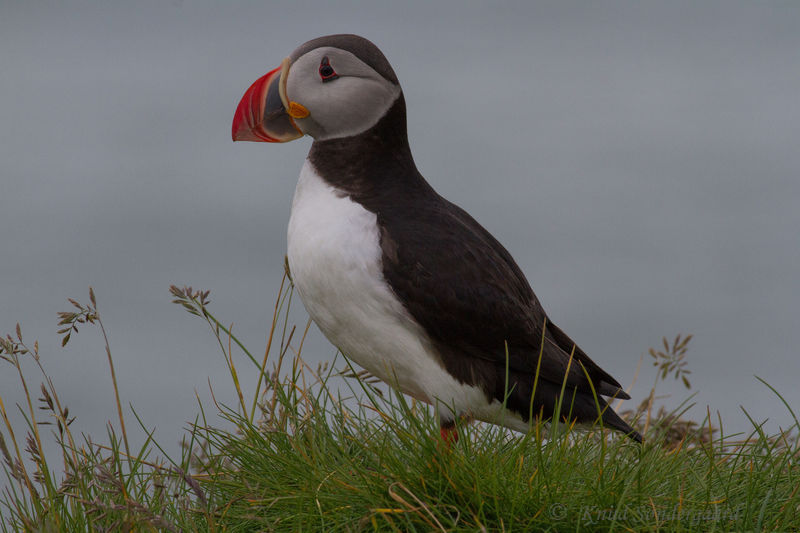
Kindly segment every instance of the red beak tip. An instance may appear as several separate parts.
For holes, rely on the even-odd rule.
[[[277,142],[279,141],[272,137],[264,127],[263,119],[265,99],[270,81],[280,71],[280,67],[269,72],[252,83],[242,97],[235,112],[232,124],[232,141]]]

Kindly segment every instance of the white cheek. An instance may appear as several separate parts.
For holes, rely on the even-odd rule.
[[[359,134],[373,127],[387,112],[400,94],[400,88],[391,84],[365,78],[343,77],[314,88],[316,91],[306,91],[308,95],[302,102],[310,112],[309,118],[302,121],[310,123],[308,128],[317,132],[308,132],[317,139],[345,137]],[[305,125],[298,120],[301,128]]]
[[[388,81],[355,57],[340,50],[314,51],[299,59],[292,65],[287,82],[287,95],[289,99],[303,105],[310,113],[309,118],[295,119],[301,130],[318,140],[356,135],[373,127],[389,110],[400,94],[400,87]],[[320,59],[324,53],[331,55],[331,63],[335,65],[341,77],[323,83],[318,72]]]

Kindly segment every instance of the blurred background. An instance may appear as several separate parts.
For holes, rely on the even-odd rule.
[[[199,411],[194,392],[208,402],[210,381],[220,402],[235,405],[224,359],[206,325],[170,303],[170,283],[211,290],[211,310],[258,356],[263,352],[282,271],[291,198],[310,138],[283,145],[230,142],[230,125],[236,105],[248,86],[306,40],[330,33],[359,33],[379,45],[399,75],[407,100],[410,141],[419,169],[442,195],[465,208],[512,252],[553,320],[627,387],[644,355],[630,408],[646,397],[656,375],[646,349],[678,334],[694,334],[688,353],[697,419],[719,411],[727,434],[752,428],[740,406],[773,433],[790,424],[790,413],[756,375],[773,385],[791,405],[798,406],[800,268],[800,4],[789,2],[453,2],[337,3],[275,2],[148,2],[125,3],[0,3],[0,333],[12,333],[18,321],[28,343],[38,338],[44,364],[80,430],[103,438],[106,421],[117,416],[100,332],[87,327],[61,350],[55,312],[69,309],[68,296],[86,302],[92,285],[109,335],[124,406],[131,405],[168,451],[176,451],[183,430]],[[0,392],[9,410],[25,396],[11,366],[0,361]],[[313,326],[303,352],[312,363],[332,358],[336,351]],[[256,377],[243,357],[236,359],[246,388],[252,395]],[[689,395],[677,381],[665,401],[675,405]],[[293,318],[301,329],[308,318],[297,299]],[[33,364],[26,360],[33,388],[39,390]]]

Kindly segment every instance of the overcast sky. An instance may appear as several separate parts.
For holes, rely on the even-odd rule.
[[[263,2],[206,4],[197,2],[41,3],[0,1],[0,331],[10,333],[19,321],[28,340],[39,339],[46,367],[81,429],[103,438],[105,421],[116,417],[100,332],[83,330],[64,351],[58,346],[56,311],[68,309],[67,297],[87,300],[87,286],[94,286],[110,339],[123,401],[132,404],[168,449],[176,450],[183,426],[196,415],[195,388],[206,399],[209,377],[222,401],[235,401],[224,362],[204,324],[170,303],[169,284],[188,284],[211,291],[212,308],[255,353],[262,353],[283,265],[290,202],[309,139],[281,145],[230,142],[230,126],[235,107],[248,86],[306,40],[329,33],[359,33],[382,48],[400,78],[407,102],[410,140],[419,169],[440,193],[469,211],[511,251],[552,318],[599,363],[626,385],[632,381],[641,356],[664,336],[694,333],[688,358],[700,413],[720,411],[728,431],[750,427],[739,405],[773,431],[789,424],[789,413],[755,375],[765,378],[797,409],[800,333],[800,2],[530,2],[472,5],[462,2],[327,3]],[[0,391],[7,405],[23,401],[22,391],[8,364],[0,364]],[[313,362],[332,357],[335,351],[314,327],[304,354]],[[645,365],[632,392],[631,408],[647,395],[655,373]],[[675,404],[686,395],[675,386],[667,403]],[[294,318],[303,326],[306,315],[299,307]]]

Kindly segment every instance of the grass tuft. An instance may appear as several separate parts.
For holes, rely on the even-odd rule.
[[[185,433],[180,457],[170,458],[152,437],[139,413],[131,413],[148,436],[137,450],[130,448],[109,344],[92,290],[86,305],[70,299],[73,309],[59,315],[64,344],[84,325],[100,327],[116,396],[118,416],[101,442],[71,433],[72,416],[44,368],[37,344],[25,344],[19,325],[12,336],[0,337],[0,364],[10,365],[18,374],[25,396],[14,424],[0,394],[0,459],[7,482],[0,495],[1,531],[284,531],[288,530],[399,531],[673,531],[800,530],[798,421],[787,402],[772,389],[792,415],[795,425],[777,435],[767,435],[754,419],[750,435],[725,436],[719,419],[713,426],[710,410],[701,422],[686,420],[689,399],[671,411],[656,405],[655,385],[671,376],[690,388],[686,355],[690,336],[663,342],[663,349],[650,351],[657,373],[651,394],[639,407],[622,414],[646,437],[644,446],[605,431],[580,431],[561,423],[557,430],[536,422],[525,436],[486,424],[456,424],[460,439],[448,446],[439,438],[438,423],[430,408],[393,392],[340,357],[312,369],[300,355],[310,322],[300,331],[287,321],[292,299],[291,281],[287,276],[278,293],[264,357],[255,357],[209,309],[209,293],[186,287],[170,287],[175,302],[210,326],[226,362],[237,398],[235,406],[199,404],[199,412]],[[61,453],[50,459],[43,452],[43,438],[54,439]],[[257,394],[247,398],[242,377],[254,378]],[[35,379],[22,368],[28,358],[34,362]],[[41,381],[37,402],[29,382]],[[220,429],[219,418],[230,423]]]

